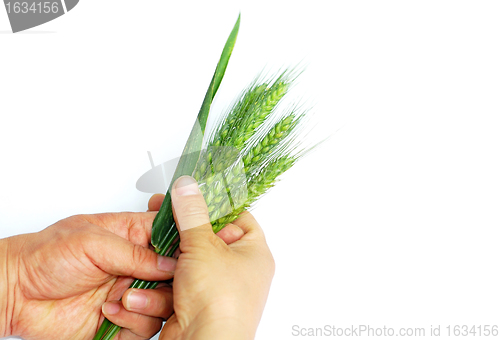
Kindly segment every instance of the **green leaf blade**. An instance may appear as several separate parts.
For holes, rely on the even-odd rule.
[[[171,227],[174,222],[171,201],[170,191],[173,183],[178,178],[184,175],[191,175],[197,163],[201,149],[207,121],[213,99],[221,83],[223,78],[238,35],[241,14],[239,16],[226,42],[212,79],[194,125],[187,141],[162,205],[153,223],[151,243],[155,248],[158,253],[167,251],[161,247],[166,244],[166,240],[171,234]]]

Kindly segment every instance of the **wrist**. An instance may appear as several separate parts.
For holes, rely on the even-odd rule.
[[[232,340],[236,339],[241,340],[253,340],[255,336],[256,326],[249,319],[249,315],[235,311],[235,313],[225,313],[226,311],[222,308],[217,308],[217,310],[209,311],[212,308],[207,308],[202,314],[197,316],[190,325],[189,330],[183,340],[203,340],[207,339],[228,340]],[[244,319],[239,318],[244,315]]]
[[[183,339],[188,340],[204,340],[208,339],[227,340],[232,340],[236,339],[241,340],[253,340],[255,336],[255,331],[249,328],[247,324],[236,320],[224,318],[222,319],[212,320],[196,327],[188,336]]]
[[[18,262],[18,255],[14,245],[14,237],[10,238],[0,239],[0,274],[2,278],[2,282],[0,284],[0,337],[5,337],[14,335],[14,328],[16,321],[14,317],[16,308],[16,298]]]

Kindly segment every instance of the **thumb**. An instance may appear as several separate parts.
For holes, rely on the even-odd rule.
[[[181,240],[181,244],[189,239],[197,238],[199,237],[201,242],[208,241],[209,234],[214,235],[210,222],[207,205],[198,187],[198,183],[190,176],[182,176],[175,181],[171,194],[172,198],[172,205],[177,226],[179,230]]]

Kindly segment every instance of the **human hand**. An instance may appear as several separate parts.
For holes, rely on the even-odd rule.
[[[126,328],[133,324],[139,316],[129,312],[136,312],[136,313],[160,318],[162,321],[167,319],[173,314],[173,304],[172,287],[164,283],[160,283],[157,288],[152,290],[134,289],[128,289],[124,294],[121,301],[114,301],[106,303],[106,308],[112,303],[114,312],[113,317],[106,313],[106,317],[116,325]],[[217,233],[216,235],[228,245],[240,239],[244,234],[243,230],[236,225],[230,223]],[[148,203],[148,211],[158,211],[162,205],[165,195],[161,194],[155,194],[150,199]],[[176,258],[179,254],[179,250],[174,255]],[[105,307],[102,311],[106,311]]]
[[[172,278],[177,260],[160,256],[148,248],[151,234],[151,226],[156,212],[141,213],[116,213],[73,216],[60,221],[38,233],[21,235],[0,241],[0,258],[6,258],[0,265],[0,273],[5,273],[4,285],[0,289],[2,304],[0,312],[0,336],[16,335],[28,339],[91,339],[95,333],[101,320],[101,307],[105,301],[118,300],[135,278],[160,281]],[[125,325],[128,329],[122,329],[116,340],[131,340],[149,338],[161,329],[162,320],[157,310],[140,314],[121,310],[118,314],[105,314],[111,322]],[[168,303],[168,287],[164,287],[165,293],[160,301],[171,313],[173,305]],[[117,303],[105,304],[104,309],[116,309]]]
[[[175,313],[168,319],[160,335],[160,340],[181,339],[219,339],[253,339],[264,308],[274,271],[274,261],[268,247],[262,230],[251,214],[245,211],[237,221],[223,229],[232,230],[240,229],[244,234],[233,243],[228,245],[212,232],[206,204],[193,179],[186,176],[177,180],[172,191],[172,201],[175,219],[180,232],[180,246],[181,252],[177,263],[173,285],[173,305]]]
[[[176,260],[160,257],[164,271],[157,268],[159,261],[156,254],[148,248],[152,222],[163,201],[164,195],[153,195],[148,203],[149,213],[123,213],[74,216],[63,220],[38,233],[21,235],[0,241],[0,274],[4,274],[0,287],[0,321],[0,337],[18,335],[26,339],[90,339],[103,319],[100,306],[107,301],[101,309],[104,314],[111,322],[124,327],[115,339],[120,340],[149,338],[160,330],[163,321],[173,313],[172,298],[172,287],[161,282],[155,290],[127,289],[135,277],[147,280],[166,280],[171,278]],[[233,225],[229,225],[217,234],[228,244],[240,238],[243,234],[242,230]],[[122,301],[117,300],[123,295]]]

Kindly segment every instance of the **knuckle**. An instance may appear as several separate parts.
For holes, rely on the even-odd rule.
[[[140,245],[134,243],[132,251],[132,256],[133,264],[135,264],[136,268],[146,263],[149,257],[148,255],[149,255],[145,248]]]
[[[214,238],[218,238],[211,230],[209,233],[207,229],[201,228],[191,228],[189,237],[184,238],[182,237],[179,245],[180,253],[190,253],[195,249],[199,252],[213,252],[216,248],[212,239],[212,235]],[[220,238],[219,242],[223,242]]]
[[[208,209],[204,200],[200,199],[196,197],[189,197],[181,203],[176,203],[176,213],[185,216],[192,216],[202,214],[208,214]]]
[[[143,246],[147,246],[149,244],[149,240],[148,236],[144,230],[140,225],[134,224],[128,230],[128,238],[131,242],[139,244]]]

